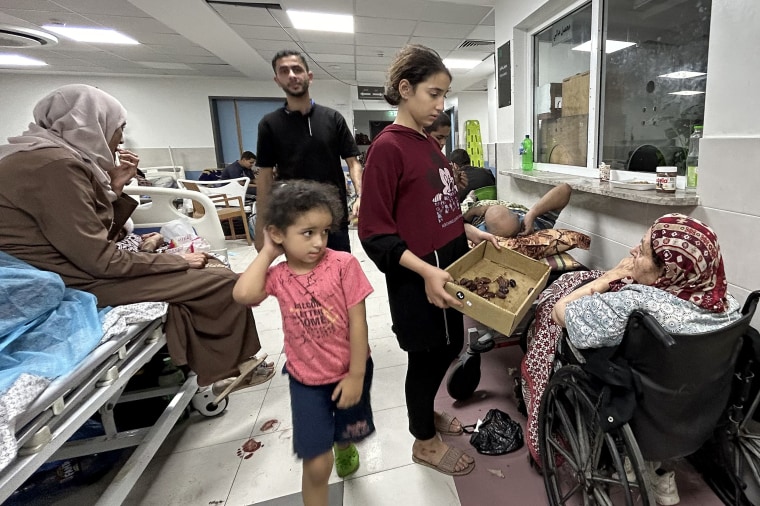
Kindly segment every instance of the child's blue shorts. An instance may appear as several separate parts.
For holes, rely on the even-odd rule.
[[[316,457],[331,450],[334,443],[344,443],[360,441],[375,431],[370,400],[370,391],[373,374],[373,360],[368,357],[361,399],[356,405],[346,409],[337,409],[337,403],[330,399],[337,383],[315,386],[304,385],[289,375],[293,429],[293,437],[294,451],[300,459],[308,459]]]

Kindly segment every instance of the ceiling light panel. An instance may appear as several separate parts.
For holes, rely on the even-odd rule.
[[[342,33],[354,33],[354,23],[352,15],[334,14],[294,10],[286,10],[287,13],[295,29],[306,30],[322,31]]]
[[[79,42],[113,44],[135,45],[140,43],[138,41],[112,29],[106,29],[86,27],[73,27],[57,25],[44,25],[42,28],[52,32]]]
[[[43,61],[19,55],[15,54],[0,54],[0,66],[45,66],[48,64]]]

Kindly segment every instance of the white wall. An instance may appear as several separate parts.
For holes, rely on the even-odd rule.
[[[57,87],[72,83],[84,83],[99,87],[119,99],[128,111],[127,146],[136,148],[171,147],[205,148],[214,146],[209,96],[245,97],[267,97],[284,98],[282,90],[272,81],[256,82],[241,78],[132,77],[96,77],[14,74],[1,74],[0,83],[0,139],[20,134],[32,119],[32,108],[38,100]],[[350,107],[349,86],[331,81],[315,81],[310,88],[311,95],[317,102],[335,109],[342,113],[351,129],[353,125],[353,115]]]
[[[760,266],[756,252],[760,250],[760,201],[757,190],[760,186],[760,108],[755,97],[760,86],[760,67],[750,63],[752,48],[760,47],[760,8],[755,0],[713,0],[703,141],[701,145],[699,188],[700,206],[675,208],[643,204],[575,192],[570,205],[561,215],[559,225],[587,233],[592,236],[591,251],[585,252],[575,250],[574,256],[590,267],[607,268],[614,266],[639,239],[654,219],[668,212],[681,212],[702,219],[715,229],[720,239],[731,292],[743,301],[748,292],[760,288]],[[570,0],[537,1],[530,6],[521,0],[496,0],[496,47],[513,38],[514,28],[524,21],[528,27],[536,20],[528,16],[536,9],[552,14],[571,4]],[[515,126],[525,122],[525,118],[515,117],[515,103],[524,106],[526,90],[514,90],[513,106],[497,110],[496,135],[499,151],[511,152]],[[497,183],[500,197],[531,204],[550,188],[546,185],[516,180],[500,174]],[[516,47],[513,41],[513,55],[513,76],[519,72],[528,72],[524,48]],[[498,157],[499,168],[503,170],[503,157]],[[489,107],[493,109],[494,98],[489,98]]]
[[[465,148],[466,144],[465,122],[468,120],[476,120],[480,123],[481,137],[481,141],[485,145],[490,137],[489,128],[488,95],[487,91],[463,91],[457,93],[457,114],[458,118],[457,125],[458,138],[456,143],[458,147]]]

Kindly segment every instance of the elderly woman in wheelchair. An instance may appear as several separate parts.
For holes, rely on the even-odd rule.
[[[677,504],[679,500],[673,473],[658,469],[661,461],[693,453],[709,438],[727,404],[733,370],[743,334],[751,319],[757,299],[740,311],[740,304],[728,293],[723,261],[715,232],[704,223],[680,214],[668,214],[656,220],[630,255],[608,272],[590,271],[565,274],[541,294],[521,368],[523,394],[528,413],[527,431],[531,462],[542,469],[551,504]]]

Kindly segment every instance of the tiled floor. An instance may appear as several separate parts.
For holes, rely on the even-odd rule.
[[[177,425],[126,501],[128,505],[197,505],[201,506],[302,505],[300,498],[301,465],[292,452],[292,431],[288,388],[286,377],[278,373],[271,382],[232,394],[227,412],[217,418],[206,418],[196,412]],[[477,459],[477,468],[469,475],[456,480],[411,462],[412,436],[408,433],[404,391],[406,355],[399,349],[392,331],[383,276],[363,252],[356,234],[352,231],[352,246],[375,290],[367,300],[367,312],[375,371],[372,398],[377,432],[360,445],[361,467],[355,475],[343,481],[334,472],[330,479],[330,504],[350,506],[396,506],[400,503],[417,506],[509,504],[532,505],[547,504],[542,479],[527,465],[525,448],[502,457],[487,457],[475,454],[466,436],[448,437],[447,442],[470,451]],[[509,368],[517,367],[521,354],[518,347],[496,349],[483,356],[482,380],[474,396],[466,402],[454,402],[442,387],[436,402],[437,408],[454,413],[465,423],[473,423],[493,407],[500,408],[524,425],[524,418],[516,412]],[[280,316],[276,301],[271,298],[253,310],[263,348],[281,369],[284,359]],[[104,479],[88,487],[71,491],[46,504],[69,505],[91,504],[108,482]],[[255,250],[241,241],[230,241],[229,257],[234,270],[242,271],[255,256]],[[682,504],[716,505],[720,503],[704,486],[697,483],[698,496],[685,496]],[[248,452],[245,443],[253,439],[262,445],[254,453]]]

